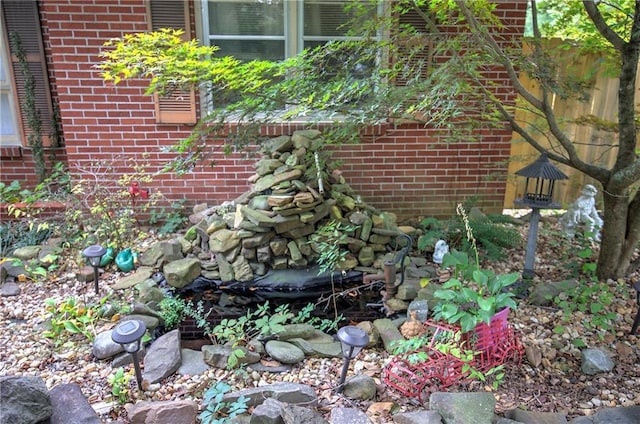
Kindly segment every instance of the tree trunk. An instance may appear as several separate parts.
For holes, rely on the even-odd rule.
[[[600,279],[615,278],[624,278],[628,273],[632,257],[640,239],[640,198],[637,194],[629,203],[629,189],[613,190],[605,186],[603,191],[604,205],[604,223],[602,231],[602,239],[597,269],[597,274]]]

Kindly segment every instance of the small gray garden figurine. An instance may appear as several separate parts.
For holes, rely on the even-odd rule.
[[[569,207],[566,213],[561,217],[560,222],[561,227],[568,237],[573,237],[577,226],[581,224],[585,224],[595,240],[600,242],[600,234],[599,229],[603,226],[603,221],[598,214],[595,205],[595,197],[597,193],[597,189],[591,184],[586,184],[581,192],[581,196],[573,203]]]
[[[443,240],[438,240],[435,245],[435,248],[433,256],[433,262],[437,264],[441,264],[443,260],[444,255],[449,251],[449,247],[445,241]]]

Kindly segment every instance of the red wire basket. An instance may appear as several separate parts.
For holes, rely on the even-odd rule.
[[[505,309],[495,315],[489,324],[480,323],[473,332],[460,334],[460,327],[427,320],[425,324],[431,333],[431,340],[424,349],[395,355],[383,370],[383,381],[389,386],[406,396],[417,398],[422,403],[428,400],[429,394],[438,391],[443,391],[453,385],[470,381],[470,368],[484,373],[495,367],[510,361],[519,362],[524,350],[515,332],[508,324],[507,320],[509,309]],[[445,343],[463,350],[475,352],[472,360],[466,362],[446,351],[440,350],[435,346]]]

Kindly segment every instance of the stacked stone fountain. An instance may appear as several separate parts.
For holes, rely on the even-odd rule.
[[[345,181],[338,169],[328,172],[322,166],[325,154],[322,134],[315,130],[301,130],[290,136],[280,136],[267,141],[261,148],[262,157],[256,164],[256,173],[251,179],[252,189],[234,201],[213,207],[202,205],[195,208],[190,220],[194,225],[185,236],[202,265],[201,276],[224,282],[248,282],[273,270],[307,269],[316,262],[319,252],[312,236],[318,228],[332,220],[347,221],[358,228],[347,240],[348,257],[340,265],[341,269],[377,273],[382,267],[380,260],[395,242],[397,234],[402,231],[411,232],[412,228],[398,228],[394,214],[380,212],[364,204]]]

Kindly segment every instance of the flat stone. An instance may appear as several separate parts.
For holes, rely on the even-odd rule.
[[[53,411],[49,424],[101,424],[101,421],[92,407],[84,396],[79,385],[75,384],[61,384],[49,390],[49,395]]]
[[[6,282],[0,286],[0,297],[11,297],[19,295],[21,292],[21,290],[18,284],[14,282]]]

